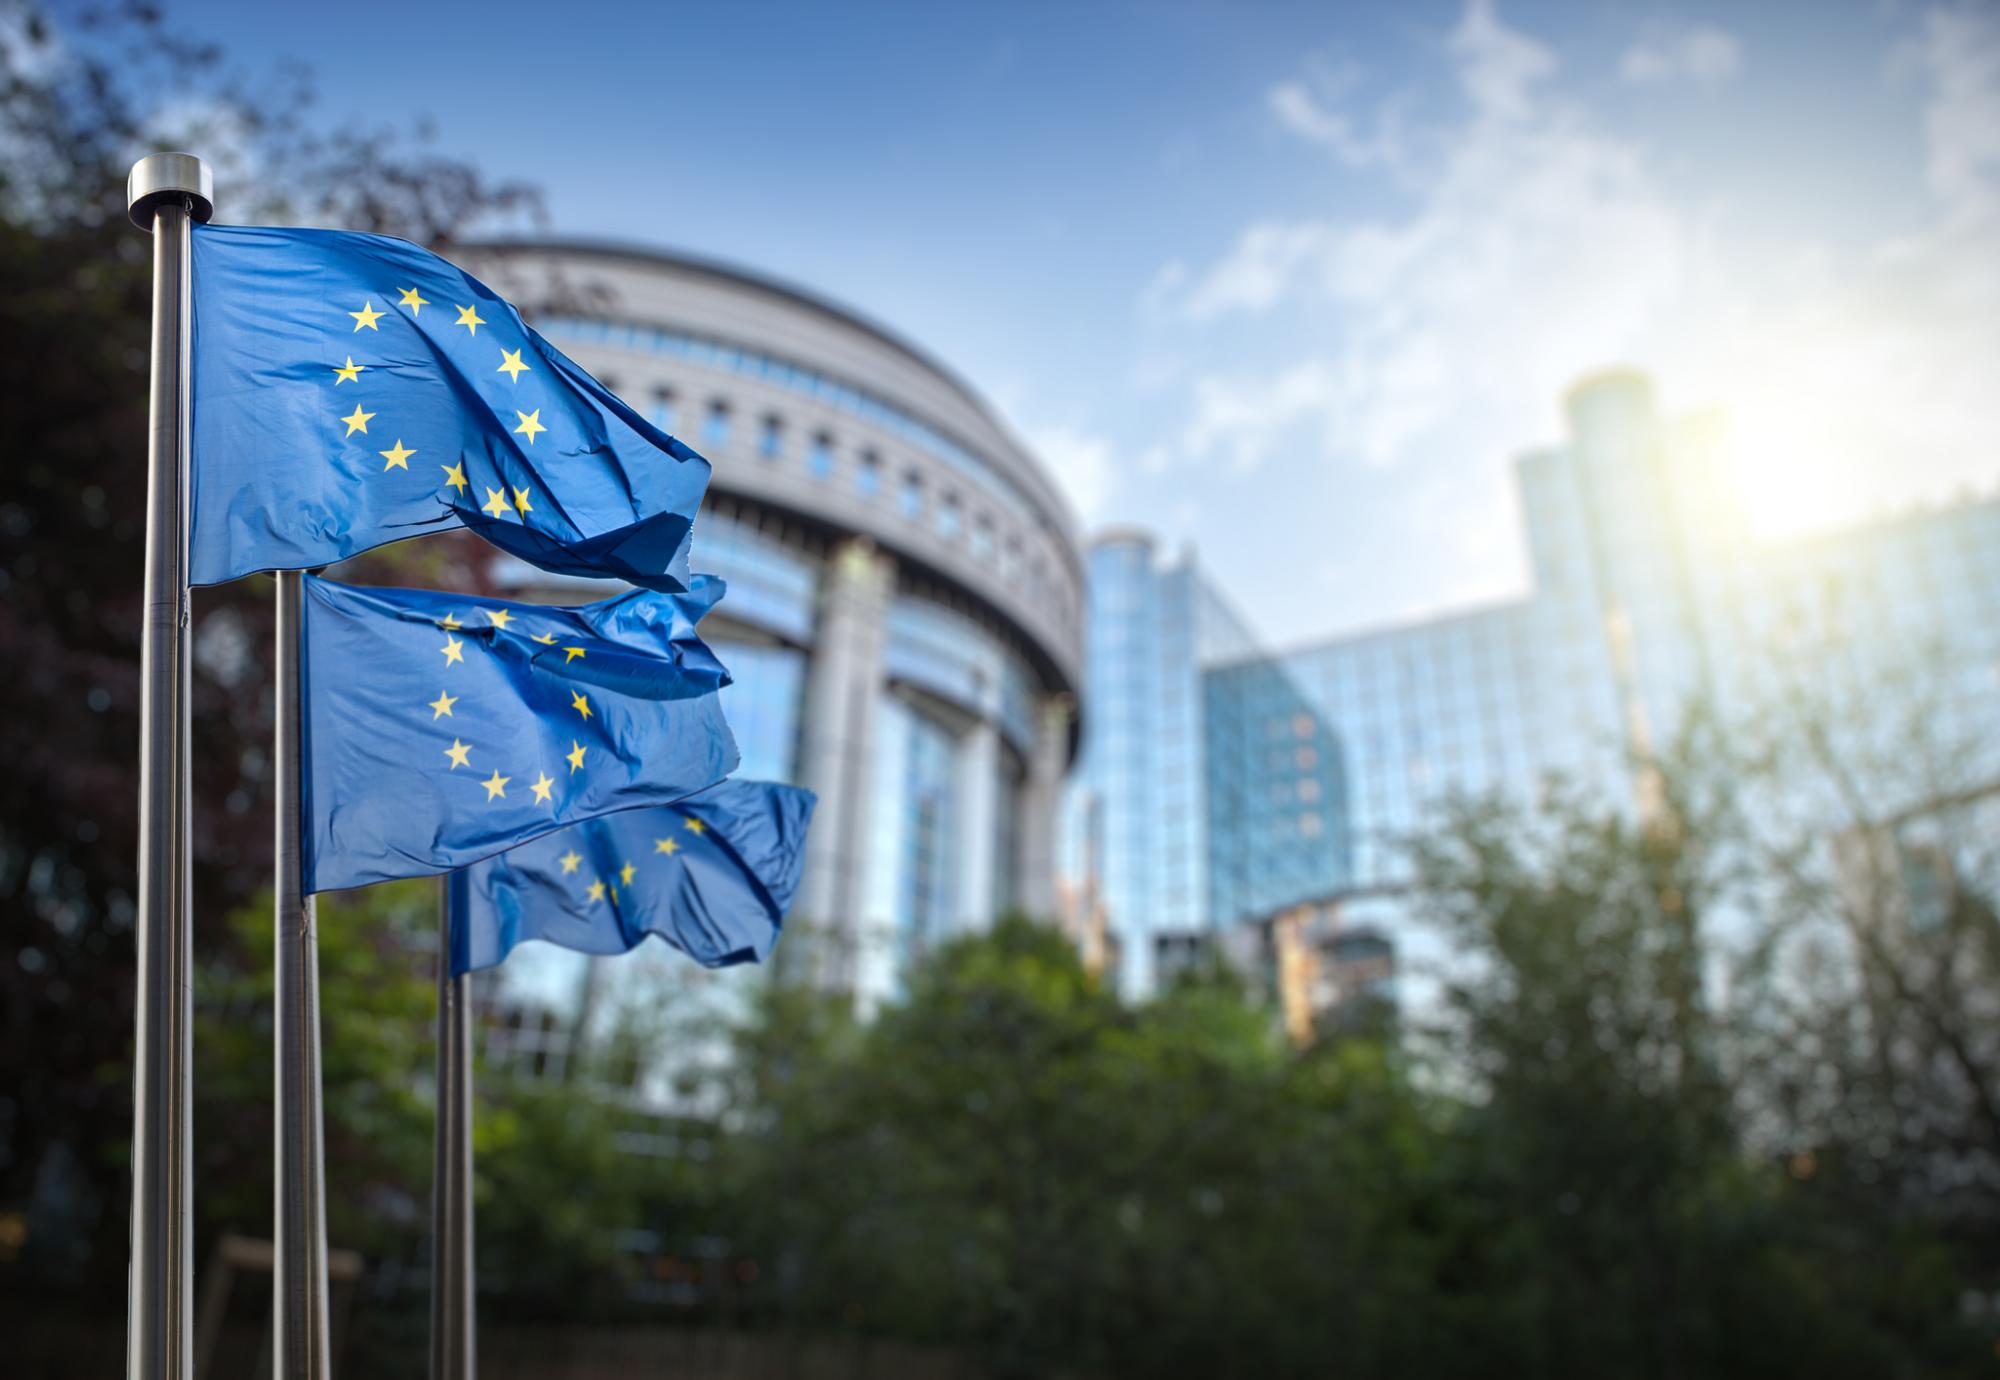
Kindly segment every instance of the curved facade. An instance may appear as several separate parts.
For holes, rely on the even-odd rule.
[[[983,925],[1007,907],[1053,912],[1054,813],[1077,733],[1084,569],[1074,520],[1049,477],[961,379],[888,331],[813,295],[724,265],[638,249],[577,242],[479,245],[457,257],[522,309],[532,325],[646,416],[699,450],[715,466],[710,495],[694,533],[693,567],[727,578],[730,594],[702,629],[737,677],[725,700],[751,776],[797,782],[820,793],[809,861],[795,914],[835,938],[819,952],[826,978],[868,997],[892,990],[902,961],[943,935]]]

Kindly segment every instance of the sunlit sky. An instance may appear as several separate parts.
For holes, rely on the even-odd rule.
[[[1271,641],[1285,643],[1525,590],[1528,575],[1510,471],[1516,453],[1560,439],[1560,394],[1581,374],[1615,363],[1650,369],[1669,412],[1729,408],[1759,522],[1781,534],[2000,481],[2000,8],[1868,0],[1767,6],[1662,3],[1325,5],[647,6],[596,3],[290,6],[188,0],[171,14],[245,63],[297,57],[317,70],[326,121],[435,122],[441,146],[545,187],[557,232],[651,242],[733,259],[834,295],[917,340],[971,379],[1056,472],[1089,526],[1134,522],[1196,545],[1205,564]]]

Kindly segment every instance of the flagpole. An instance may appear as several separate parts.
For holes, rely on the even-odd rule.
[[[303,892],[301,705],[302,576],[296,570],[276,573],[275,780],[275,1146],[273,1380],[328,1380],[331,1371],[324,1177],[324,1138],[315,899]]]
[[[436,1110],[434,1144],[431,1340],[431,1380],[472,1380],[476,1370],[472,1109],[471,974],[452,974],[452,953],[455,918],[452,897],[454,875],[439,880],[440,915],[438,965]]]
[[[190,430],[191,225],[213,215],[212,175],[202,160],[186,153],[161,153],[138,160],[128,174],[128,213],[136,225],[154,235],[140,739],[139,845],[136,932],[133,1170],[128,1318],[127,1380],[187,1380],[192,1371],[191,1282],[191,926],[187,542],[187,464]]]

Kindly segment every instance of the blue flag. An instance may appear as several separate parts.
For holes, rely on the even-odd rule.
[[[256,571],[324,566],[390,541],[465,526],[521,559],[558,573],[611,577],[670,593],[686,589],[689,530],[710,474],[705,459],[645,421],[525,325],[514,308],[458,268],[405,240],[314,229],[196,226],[193,237],[191,583],[216,585]]]
[[[811,792],[783,785],[731,780],[666,808],[628,811],[598,818],[456,872],[450,880],[453,975],[499,964],[522,940],[539,939],[585,953],[607,955],[628,952],[653,933],[709,968],[763,960],[774,944],[803,869],[807,828],[816,801]]]
[[[722,581],[699,575],[686,595],[641,591],[579,608],[559,608],[424,591],[352,587],[313,577],[303,580],[302,705],[304,888],[310,893],[450,871],[597,814],[673,801],[714,784],[737,766],[738,754],[715,693],[730,677],[696,633],[695,624],[722,595]]]

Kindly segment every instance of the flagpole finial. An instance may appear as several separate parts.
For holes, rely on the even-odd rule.
[[[179,152],[165,152],[145,156],[134,164],[128,177],[128,208],[131,219],[140,229],[153,230],[154,208],[165,200],[185,200],[194,221],[207,224],[213,213],[213,176],[208,164],[195,155]]]

